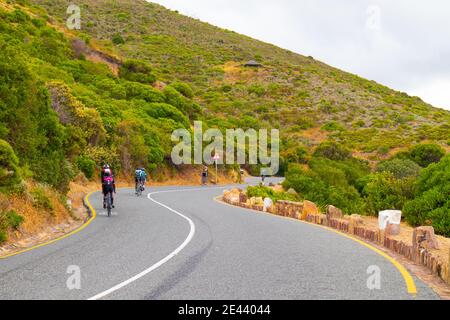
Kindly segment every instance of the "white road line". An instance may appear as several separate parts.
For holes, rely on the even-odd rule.
[[[194,236],[195,232],[195,225],[192,220],[188,217],[177,211],[153,199],[151,196],[155,194],[175,192],[194,191],[202,191],[218,189],[225,189],[228,187],[217,187],[213,188],[191,189],[174,190],[162,191],[150,193],[148,195],[148,199],[187,220],[190,226],[190,231],[187,238],[185,240],[180,246],[167,256],[147,269],[127,280],[113,287],[90,298],[87,300],[97,300],[103,298],[108,295],[118,290],[143,277],[151,272],[155,270],[167,262],[179,253],[188,245]]]

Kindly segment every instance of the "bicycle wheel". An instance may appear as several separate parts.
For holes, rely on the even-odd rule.
[[[112,198],[110,197],[112,197],[111,193],[108,193],[107,202],[107,213],[108,217],[111,217],[112,203]]]

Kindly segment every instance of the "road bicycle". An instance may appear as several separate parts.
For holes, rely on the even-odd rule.
[[[109,192],[108,193],[105,200],[106,204],[107,214],[108,217],[111,217],[112,209],[112,194],[113,193]]]
[[[136,194],[138,197],[142,195],[142,193],[144,190],[144,183],[143,181],[139,181],[136,188]]]

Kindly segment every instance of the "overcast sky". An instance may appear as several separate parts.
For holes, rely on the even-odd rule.
[[[424,100],[436,106],[450,110],[450,1],[445,0],[264,0],[151,0],[166,7],[217,26],[225,28],[268,42],[304,55],[310,55],[328,64],[381,83],[395,89],[419,96]]]

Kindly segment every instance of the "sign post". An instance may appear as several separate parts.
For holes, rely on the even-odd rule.
[[[217,162],[220,158],[220,156],[216,153],[213,158],[215,163],[216,177],[216,186],[218,183],[218,164]]]

